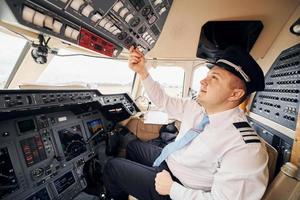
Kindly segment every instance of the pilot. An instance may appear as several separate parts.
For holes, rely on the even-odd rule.
[[[251,92],[264,90],[264,76],[263,72],[257,63],[248,53],[237,47],[228,47],[217,61],[212,64],[206,78],[201,81],[201,87],[196,100],[172,98],[165,93],[158,83],[153,80],[146,69],[144,56],[138,50],[130,47],[129,68],[138,73],[141,79],[149,97],[153,103],[168,113],[170,117],[181,121],[180,131],[175,141],[162,148],[137,140],[130,142],[127,147],[127,158],[114,158],[107,163],[104,169],[104,182],[108,195],[115,200],[128,199],[128,193],[140,200],[172,199],[177,200],[202,200],[206,199],[229,200],[257,200],[262,198],[268,183],[268,170],[267,166],[268,156],[264,144],[249,124],[243,111],[239,110],[239,105]]]

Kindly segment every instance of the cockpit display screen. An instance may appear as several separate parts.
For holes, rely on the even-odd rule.
[[[72,173],[73,172],[69,172],[67,173],[61,177],[54,181],[54,184],[56,189],[58,193],[59,194],[66,190],[68,188],[75,183],[75,179]]]
[[[67,161],[68,161],[78,156],[83,153],[87,150],[86,147],[83,136],[82,131],[80,125],[73,125],[75,126],[70,126],[70,127],[59,130],[58,132],[62,147],[62,151],[63,150]]]
[[[35,136],[20,141],[20,144],[22,149],[26,164],[29,167],[37,163],[46,159],[47,159],[47,157],[42,139],[39,134]]]
[[[20,133],[22,133],[35,130],[36,126],[35,128],[35,124],[33,120],[34,119],[28,119],[26,120],[18,121],[17,123]]]
[[[93,135],[99,131],[99,130],[103,129],[103,124],[101,119],[94,119],[96,120],[89,121],[87,122],[87,126],[91,135]]]
[[[7,148],[0,148],[0,189],[0,199],[7,197],[9,194],[13,193],[19,189],[19,185],[16,176],[12,163],[9,153]]]

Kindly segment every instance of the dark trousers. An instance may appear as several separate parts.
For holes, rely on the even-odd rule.
[[[171,173],[165,161],[158,167],[152,167],[153,162],[159,155],[162,149],[162,148],[153,145],[148,143],[143,142],[139,140],[134,140],[128,144],[127,149],[126,159],[120,158],[115,158],[107,162],[107,163],[104,169],[103,179],[108,195],[116,200],[127,200],[129,194],[135,197],[140,200],[170,200],[169,195],[160,195],[156,192],[155,187],[155,180],[156,174],[164,169]],[[178,179],[171,174],[173,180],[179,182]]]

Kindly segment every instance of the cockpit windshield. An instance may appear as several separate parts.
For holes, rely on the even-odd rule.
[[[79,85],[95,89],[99,89],[100,93],[121,93],[125,92],[130,93],[132,85],[134,78],[134,72],[128,69],[127,60],[117,60],[101,58],[90,57],[84,56],[69,56],[77,53],[70,50],[63,50],[59,50],[58,55],[62,56],[55,56],[49,63],[46,69],[42,73],[36,82],[37,84],[58,85]]]

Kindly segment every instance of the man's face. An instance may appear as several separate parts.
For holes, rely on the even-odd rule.
[[[197,98],[197,102],[203,106],[206,107],[222,106],[223,104],[227,102],[233,91],[233,87],[232,86],[234,81],[236,77],[232,74],[226,70],[220,67],[216,66],[214,66],[208,73],[207,77],[200,82],[201,84],[200,90]]]

